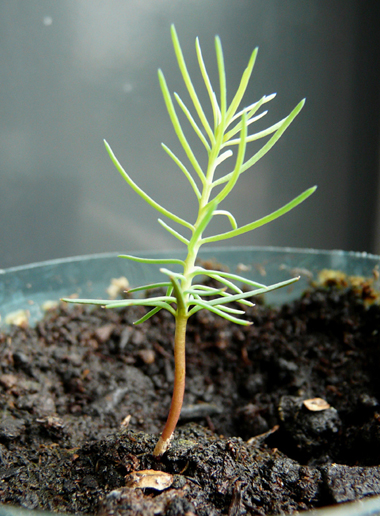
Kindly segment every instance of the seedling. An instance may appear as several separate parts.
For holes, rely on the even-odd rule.
[[[253,51],[236,92],[229,105],[227,101],[226,77],[220,37],[215,38],[216,57],[219,77],[219,97],[214,91],[204,63],[198,38],[196,42],[196,52],[200,70],[211,105],[213,122],[209,123],[194,87],[185,62],[175,28],[171,26],[171,34],[178,65],[197,117],[197,121],[178,94],[174,93],[175,105],[162,71],[158,71],[159,81],[171,122],[188,161],[187,165],[164,144],[163,148],[187,178],[198,201],[198,211],[194,222],[189,222],[160,205],[139,187],[122,167],[106,141],[105,146],[114,165],[132,189],[161,214],[182,228],[176,229],[159,218],[159,224],[173,236],[186,246],[187,254],[184,259],[150,259],[127,255],[120,257],[137,262],[161,265],[160,271],[167,279],[163,281],[130,289],[129,293],[146,292],[157,288],[166,289],[164,294],[151,297],[119,300],[64,299],[69,302],[100,305],[109,308],[144,306],[150,310],[134,324],[142,323],[164,308],[174,316],[176,324],[174,342],[175,377],[171,406],[166,424],[154,451],[154,456],[160,456],[167,450],[181,412],[185,386],[185,348],[186,328],[189,317],[202,309],[206,309],[234,323],[245,325],[252,324],[242,317],[245,312],[230,303],[253,306],[249,298],[289,285],[299,278],[294,278],[267,286],[232,273],[207,269],[196,263],[199,250],[204,244],[226,240],[257,228],[283,215],[303,201],[313,193],[316,187],[310,188],[276,211],[257,220],[239,227],[232,213],[218,207],[232,190],[240,176],[269,151],[296,117],[304,105],[304,99],[284,119],[265,129],[248,135],[248,127],[265,115],[267,111],[259,112],[260,108],[274,98],[274,94],[264,96],[258,101],[242,109],[239,108],[253,69],[257,54],[257,48]],[[206,151],[207,166],[203,168],[194,153],[184,133],[176,110],[179,106]],[[203,236],[213,217],[226,216],[232,229],[219,234]],[[268,140],[253,156],[246,158],[247,144],[269,136]],[[233,166],[229,172],[221,175],[218,168],[221,163],[233,156],[233,148],[237,149]],[[220,288],[208,286],[199,281],[203,277],[213,278],[221,284]],[[237,286],[236,282],[245,285],[245,290]]]

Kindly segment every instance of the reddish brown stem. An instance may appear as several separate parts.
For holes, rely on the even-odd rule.
[[[176,323],[174,347],[175,372],[173,392],[170,410],[162,435],[157,443],[153,453],[156,456],[162,456],[168,448],[179,418],[182,407],[185,387],[186,366],[185,347],[187,317],[185,313],[179,313],[176,318]]]

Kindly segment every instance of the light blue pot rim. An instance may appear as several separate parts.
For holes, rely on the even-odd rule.
[[[311,248],[299,248],[271,246],[239,246],[223,247],[216,246],[201,250],[200,257],[204,254],[211,255],[217,254],[221,252],[225,253],[238,251],[261,252],[274,252],[296,254],[305,254],[327,256],[345,257],[357,259],[370,259],[380,261],[380,255],[373,254],[365,252],[348,251],[335,249],[331,250],[322,250]],[[102,253],[96,253],[48,260],[21,265],[4,269],[0,269],[0,274],[17,272],[19,271],[41,267],[48,265],[58,265],[62,263],[66,263],[111,258],[115,258],[124,253],[112,252],[106,252]],[[129,252],[133,255],[145,257],[154,257],[166,255],[176,256],[185,254],[179,249],[152,251],[145,250]]]

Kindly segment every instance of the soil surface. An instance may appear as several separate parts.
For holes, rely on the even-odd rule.
[[[170,450],[158,461],[151,454],[168,412],[174,375],[172,345],[174,324],[172,316],[162,311],[140,326],[132,326],[145,309],[109,310],[62,306],[48,314],[35,328],[15,327],[0,335],[0,396],[1,410],[0,441],[0,503],[62,512],[107,515],[212,515],[262,515],[303,510],[380,494],[380,333],[380,306],[367,303],[373,293],[367,284],[353,288],[333,280],[330,286],[310,289],[301,299],[275,310],[260,304],[247,309],[247,318],[255,324],[249,327],[236,326],[203,310],[189,320],[187,350],[187,378],[185,402],[181,420]]]

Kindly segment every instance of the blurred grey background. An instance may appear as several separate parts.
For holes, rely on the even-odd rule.
[[[304,109],[272,151],[249,172],[245,173],[223,207],[233,210],[239,224],[247,223],[272,211],[315,183],[319,190],[296,210],[263,228],[222,245],[278,245],[380,252],[379,187],[380,3],[376,0],[58,0],[0,1],[0,215],[0,268],[53,258],[104,251],[129,251],[159,248],[175,248],[181,245],[156,223],[157,214],[128,187],[111,164],[102,142],[105,137],[128,172],[140,186],[171,210],[193,221],[196,207],[193,193],[180,171],[159,146],[163,141],[175,151],[179,148],[158,87],[157,68],[162,67],[170,88],[187,99],[171,45],[170,24],[174,21],[193,80],[205,99],[194,50],[194,38],[199,35],[204,57],[216,87],[214,35],[222,37],[230,99],[253,48],[259,45],[259,54],[245,104],[251,103],[265,94],[277,92],[277,97],[268,105],[269,113],[263,121],[267,126],[288,114],[301,98],[308,98]],[[226,221],[220,219],[218,230],[227,229]]]

